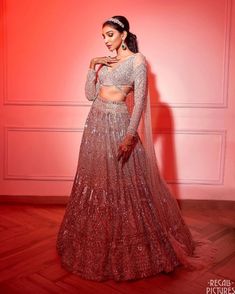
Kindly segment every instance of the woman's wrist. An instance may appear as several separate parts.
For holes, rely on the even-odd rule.
[[[135,142],[136,138],[137,137],[131,134],[127,133],[125,137],[124,141],[126,145],[133,145]]]

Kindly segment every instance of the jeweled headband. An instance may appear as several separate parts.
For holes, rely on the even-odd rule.
[[[124,24],[119,20],[115,18],[110,18],[106,21],[110,21],[118,24],[123,28],[124,28]]]

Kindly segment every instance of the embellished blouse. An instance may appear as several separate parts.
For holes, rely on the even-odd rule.
[[[145,103],[147,92],[147,68],[146,59],[144,55],[140,52],[139,52],[132,55],[126,59],[110,70],[108,66],[101,66],[97,71],[93,69],[89,68],[88,71],[85,84],[85,95],[87,99],[91,101],[95,100],[98,95],[101,85],[108,86],[114,85],[118,89],[126,96],[128,95],[122,90],[122,86],[126,86],[130,87],[134,94],[134,105],[130,119],[129,125],[127,129],[127,133],[136,136],[137,131]]]

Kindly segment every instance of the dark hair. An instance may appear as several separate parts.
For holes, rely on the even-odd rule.
[[[130,50],[135,53],[139,52],[138,47],[137,36],[129,31],[130,28],[129,23],[126,17],[117,15],[116,16],[112,16],[112,18],[114,18],[120,21],[124,24],[124,28],[117,23],[108,20],[103,23],[102,28],[106,25],[110,25],[111,26],[115,29],[118,30],[121,34],[124,30],[125,31],[127,32],[127,35],[125,41],[126,44],[129,49]]]

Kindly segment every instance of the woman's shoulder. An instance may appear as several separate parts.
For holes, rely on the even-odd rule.
[[[137,65],[141,63],[146,63],[146,56],[141,52],[137,52],[136,54],[135,52],[134,64]]]
[[[135,55],[135,57],[140,58],[146,58],[144,54],[141,52],[137,52],[133,55]]]

